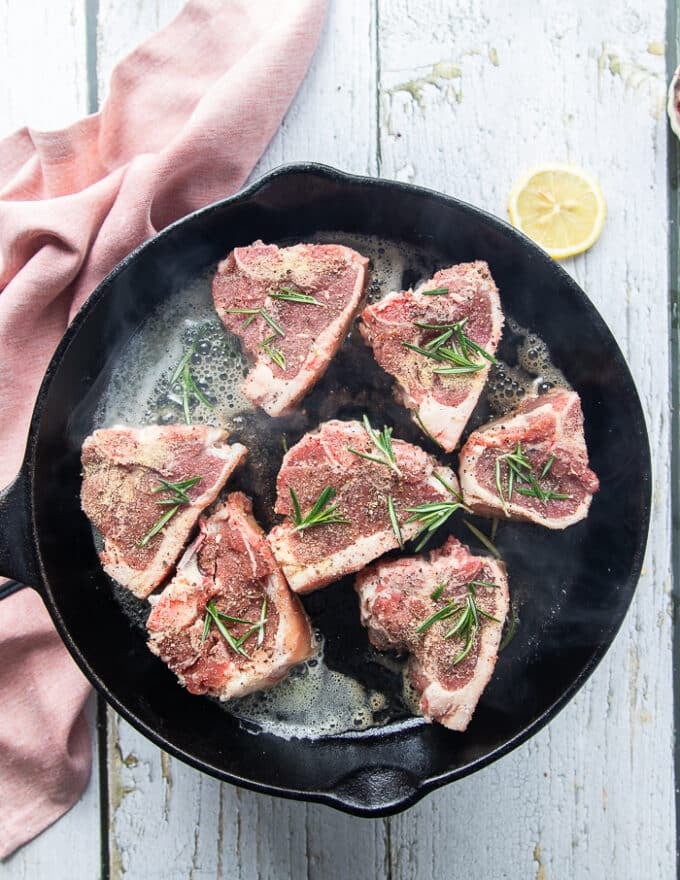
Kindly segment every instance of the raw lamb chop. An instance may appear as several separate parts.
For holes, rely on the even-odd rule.
[[[147,622],[150,650],[164,661],[192,694],[211,694],[225,700],[269,687],[286,675],[291,666],[309,659],[316,649],[309,621],[298,598],[291,593],[260,528],[252,516],[251,502],[244,494],[237,492],[229,495],[223,505],[209,519],[201,518],[199,536],[182,559],[175,577],[159,596],[151,598],[153,608]]]
[[[321,377],[343,340],[361,301],[366,281],[368,260],[348,247],[329,244],[301,244],[282,249],[259,241],[248,247],[237,248],[220,264],[212,286],[213,298],[220,318],[228,330],[240,337],[245,353],[254,364],[242,387],[244,396],[274,417],[291,410]]]
[[[471,555],[468,549],[451,536],[441,549],[430,552],[429,558],[415,557],[374,564],[357,576],[355,588],[359,596],[362,624],[367,627],[371,643],[380,650],[394,650],[410,654],[405,673],[410,683],[420,698],[420,709],[428,721],[434,720],[453,730],[462,731],[466,729],[480,697],[494,670],[503,624],[508,610],[509,600],[506,573],[503,564],[494,560]]]
[[[169,573],[185,546],[201,512],[214,501],[234,469],[246,457],[247,449],[240,444],[227,445],[227,431],[205,426],[170,425],[135,428],[120,426],[96,431],[84,441],[82,452],[83,479],[81,497],[83,510],[103,536],[104,549],[100,556],[105,572],[140,598],[148,596]]]
[[[292,589],[300,593],[312,591],[359,569],[382,554],[399,546],[396,524],[403,542],[411,538],[422,528],[418,521],[409,522],[409,508],[428,503],[445,502],[455,507],[459,503],[457,481],[454,474],[417,446],[398,440],[390,441],[391,428],[378,434],[366,420],[364,426],[356,421],[345,422],[333,420],[322,424],[317,432],[307,434],[285,455],[277,481],[276,512],[292,518],[272,529],[268,539],[275,555]],[[315,508],[323,521],[317,525],[295,528],[296,503],[301,516],[314,519]],[[386,439],[388,445],[382,449],[377,446]]]
[[[460,452],[460,482],[466,504],[478,514],[535,522],[552,529],[563,529],[587,517],[592,496],[599,488],[598,478],[588,466],[588,455],[584,436],[582,412],[578,393],[562,388],[556,388],[541,396],[529,398],[508,415],[494,420],[471,434]]]
[[[440,271],[414,291],[394,292],[364,310],[361,316],[360,330],[365,341],[372,347],[377,363],[397,380],[394,396],[414,413],[414,420],[448,452],[454,449],[485,384],[489,367],[501,336],[503,321],[498,291],[485,261],[459,264]]]

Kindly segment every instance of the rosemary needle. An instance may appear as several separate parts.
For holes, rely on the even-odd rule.
[[[464,524],[470,531],[483,545],[495,558],[500,559],[502,558],[500,553],[496,547],[488,537],[475,526],[467,520],[463,520]]]
[[[186,424],[192,425],[191,410],[191,396],[195,397],[198,401],[210,409],[215,409],[214,404],[209,401],[198,386],[191,371],[191,360],[206,328],[199,331],[190,347],[183,356],[173,373],[170,380],[171,387],[181,379],[182,393],[182,407]]]
[[[315,297],[287,287],[281,287],[278,291],[267,294],[271,299],[275,299],[302,304],[308,304],[320,306],[322,305]]]
[[[284,353],[273,346],[272,343],[276,338],[276,334],[272,334],[260,343],[259,348],[262,348],[269,358],[284,371],[286,368],[286,361]]]
[[[445,583],[442,582],[434,589],[431,595],[431,600],[435,601],[439,599],[445,587]]]
[[[431,440],[436,443],[439,443],[436,439],[427,428],[423,422],[418,411],[414,411],[413,417],[416,422],[425,435]]]
[[[381,432],[376,431],[371,425],[368,418],[364,413],[363,420],[363,426],[371,441],[381,455],[371,455],[349,446],[347,450],[360,457],[389,467],[397,474],[401,477],[401,472],[397,464],[395,454],[392,445],[392,428],[385,426]]]
[[[411,515],[405,522],[420,522],[421,526],[413,537],[413,541],[420,536],[423,536],[416,546],[416,552],[420,551],[435,531],[445,524],[453,514],[458,510],[470,511],[460,496],[447,481],[436,472],[432,475],[454,496],[455,500],[443,500],[421,504],[407,510]]]
[[[146,534],[138,543],[139,548],[146,546],[151,539],[162,530],[172,517],[176,514],[179,509],[179,505],[171,507],[163,514]]]
[[[389,495],[387,501],[388,514],[392,528],[400,548],[403,549],[404,545],[403,537],[401,531],[398,520],[394,501],[391,495]]]

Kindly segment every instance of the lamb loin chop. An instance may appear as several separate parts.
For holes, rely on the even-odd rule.
[[[471,434],[460,452],[460,482],[465,503],[478,514],[534,522],[552,529],[563,529],[586,518],[593,495],[599,488],[598,478],[588,466],[588,455],[584,435],[582,410],[578,393],[562,388],[556,388],[543,395],[526,399],[512,412],[487,424]]]
[[[291,593],[259,526],[253,518],[251,501],[243,494],[236,492],[229,495],[223,505],[209,518],[201,518],[199,536],[182,559],[175,577],[159,596],[150,598],[153,608],[147,622],[150,650],[164,661],[192,694],[211,694],[224,700],[241,696],[270,686],[285,676],[291,667],[310,658],[316,647],[309,621],[298,598]]]
[[[412,557],[374,564],[357,576],[355,588],[359,596],[362,624],[367,627],[370,641],[378,650],[394,650],[410,654],[404,674],[419,697],[420,709],[428,721],[434,720],[453,730],[462,731],[466,729],[480,697],[494,670],[503,625],[509,606],[507,578],[503,564],[491,559],[473,556],[466,547],[452,536],[441,548],[430,552],[428,558]]]
[[[133,428],[121,426],[97,430],[85,440],[82,449],[83,481],[81,491],[82,509],[103,536],[104,549],[100,556],[105,572],[140,598],[145,598],[166,578],[182,552],[201,512],[214,501],[232,472],[245,458],[248,449],[240,444],[227,445],[228,432],[213,427],[201,426],[170,425]]]
[[[498,291],[485,261],[459,264],[440,271],[414,291],[394,292],[364,310],[361,315],[360,332],[372,349],[379,365],[396,379],[395,397],[414,413],[414,421],[448,452],[454,449],[481,393],[501,335],[503,320]]]
[[[418,447],[400,440],[391,441],[391,428],[379,433],[365,420],[364,424],[332,420],[322,424],[318,431],[306,434],[285,456],[278,477],[275,511],[291,518],[271,530],[268,540],[292,590],[301,593],[312,591],[360,569],[372,560],[415,536],[422,526],[409,510],[420,505],[438,502],[458,506],[458,485],[454,473]]]
[[[236,248],[220,263],[211,287],[217,312],[225,327],[241,339],[244,352],[254,364],[242,387],[244,396],[272,416],[278,416],[291,410],[323,375],[330,361],[342,343],[361,301],[366,283],[368,260],[350,248],[331,244],[303,244],[281,248],[258,241],[248,247]]]

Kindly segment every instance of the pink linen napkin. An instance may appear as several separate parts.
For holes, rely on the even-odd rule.
[[[307,69],[319,35],[325,10],[324,0],[191,0],[170,25],[140,46],[114,69],[109,96],[101,110],[62,131],[41,132],[25,128],[0,141],[0,388],[0,437],[0,486],[8,483],[19,468],[34,400],[49,359],[72,317],[99,281],[134,247],[177,218],[240,188],[278,126]],[[82,710],[89,687],[60,642],[39,597],[29,590],[0,602],[0,859],[5,857],[58,818],[78,799],[90,774],[90,745]]]

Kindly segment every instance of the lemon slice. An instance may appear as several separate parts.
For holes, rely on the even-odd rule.
[[[564,164],[554,163],[533,168],[515,185],[510,196],[508,210],[512,224],[527,235],[556,259],[563,259],[581,253],[593,245],[601,233],[606,215],[606,204],[600,186],[594,178],[580,168]]]

